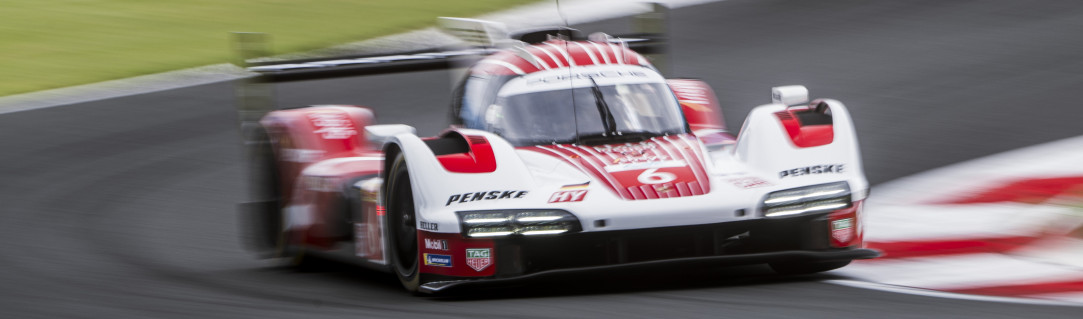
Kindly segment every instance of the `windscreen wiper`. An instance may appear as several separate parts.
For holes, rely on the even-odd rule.
[[[591,89],[603,124],[605,129],[605,135],[614,136],[618,133],[615,119],[607,103],[604,98],[599,86],[591,76],[590,78],[592,85]]]
[[[668,135],[668,133],[651,132],[642,132],[620,132],[614,135],[604,133],[583,135],[579,137],[581,145],[591,145],[617,143],[628,142],[640,142],[648,140],[654,137]]]

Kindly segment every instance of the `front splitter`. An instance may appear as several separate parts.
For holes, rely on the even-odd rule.
[[[849,250],[820,252],[814,251],[786,251],[732,255],[693,257],[628,263],[611,265],[568,268],[550,270],[506,278],[474,279],[439,281],[425,283],[419,287],[419,292],[432,294],[446,292],[453,288],[499,286],[527,282],[576,273],[600,271],[631,271],[680,266],[699,267],[732,266],[779,262],[825,262],[876,258],[882,254],[877,250],[861,248]]]

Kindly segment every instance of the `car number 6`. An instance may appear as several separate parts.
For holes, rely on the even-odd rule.
[[[645,184],[657,184],[666,183],[672,181],[676,179],[676,175],[671,173],[665,172],[657,172],[658,168],[652,168],[644,171],[638,176],[638,182]]]

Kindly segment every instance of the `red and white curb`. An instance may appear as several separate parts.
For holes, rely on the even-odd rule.
[[[875,188],[867,203],[865,219],[867,246],[885,252],[882,258],[856,262],[834,273],[855,279],[832,282],[845,285],[955,298],[992,300],[1036,303],[1055,302],[1083,305],[1083,160],[1083,136],[1013,151],[934,170],[888,183]]]

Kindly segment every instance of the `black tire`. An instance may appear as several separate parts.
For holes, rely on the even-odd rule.
[[[843,261],[823,262],[787,263],[780,262],[778,263],[769,263],[770,267],[777,273],[785,275],[797,275],[817,273],[837,269],[847,265],[852,261],[848,260]]]
[[[389,244],[392,270],[408,292],[416,293],[421,283],[421,277],[419,273],[419,266],[417,234],[414,202],[409,174],[404,156],[400,153],[394,159],[388,171],[385,192],[385,202],[387,216]]]

